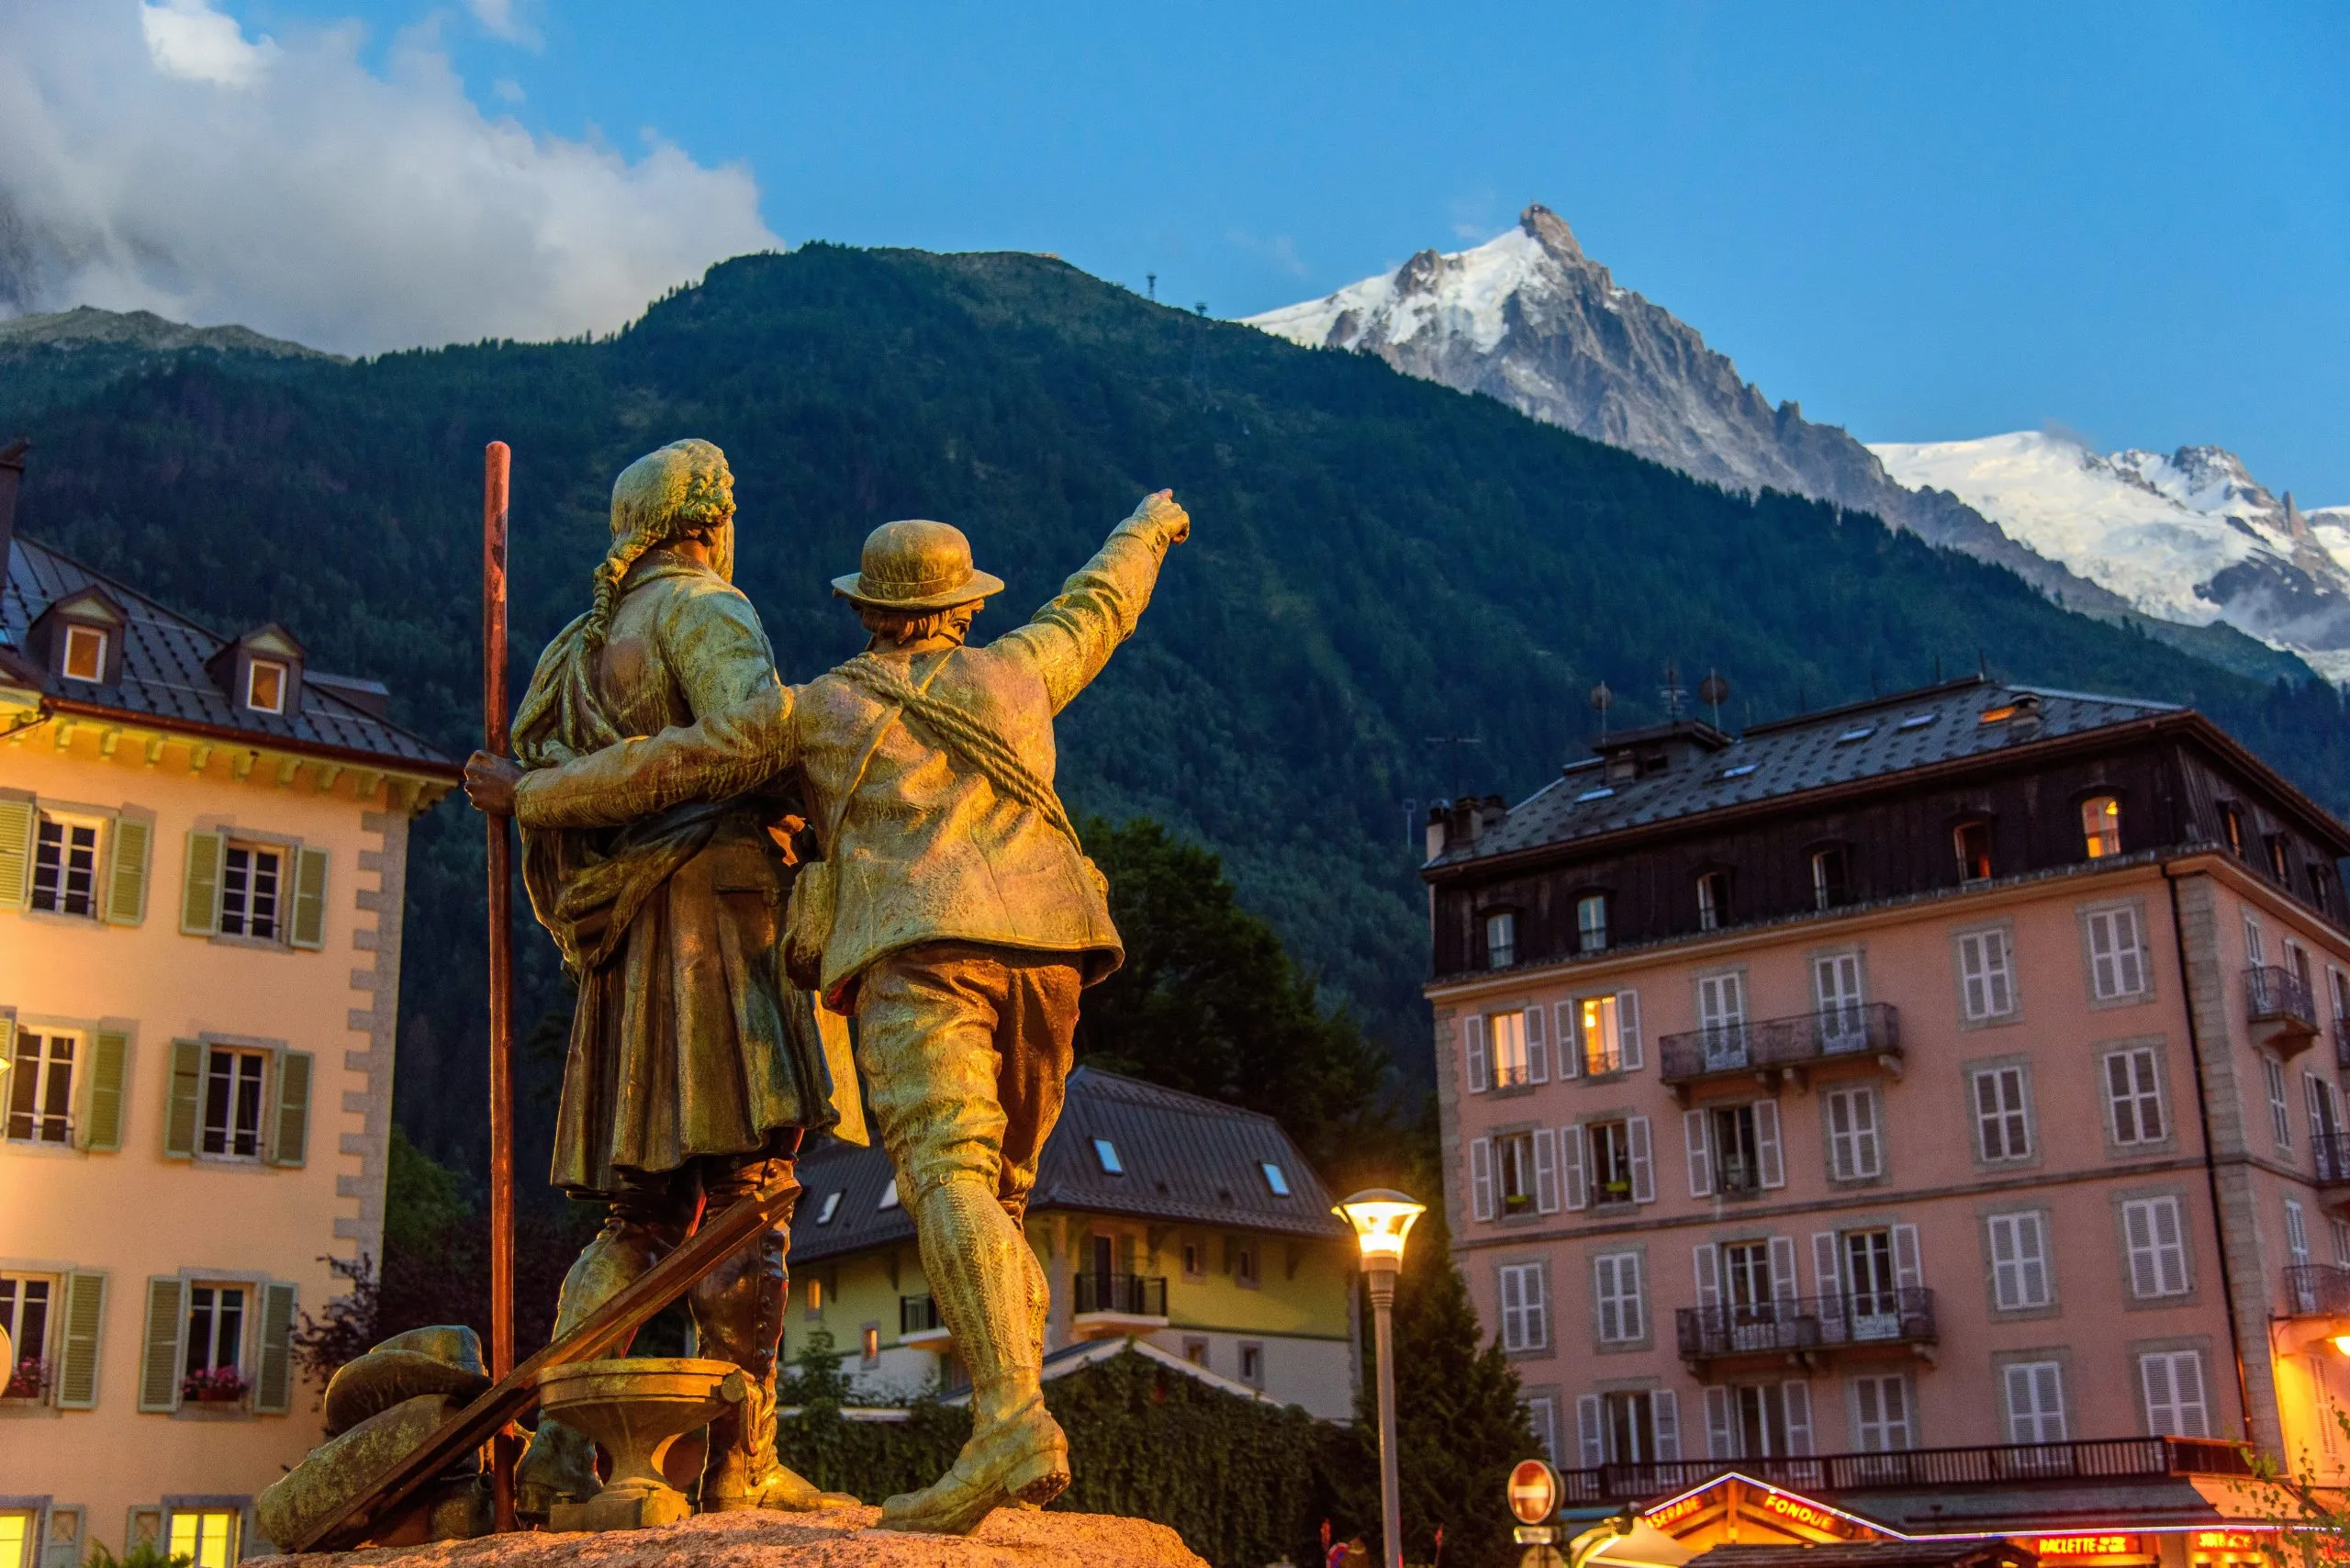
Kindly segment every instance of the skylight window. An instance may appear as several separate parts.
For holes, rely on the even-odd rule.
[[[1867,725],[1847,730],[1839,735],[1838,744],[1852,744],[1867,738],[1875,733],[1875,725]]]
[[[1754,763],[1747,763],[1724,769],[1719,777],[1724,779],[1741,778],[1755,772],[1759,765]]]
[[[900,1207],[900,1197],[896,1181],[893,1177],[883,1192],[877,1205],[877,1211],[888,1211]]]
[[[827,1194],[822,1203],[815,1223],[820,1226],[828,1225],[833,1220],[844,1195],[842,1192],[836,1190]]]
[[[1987,724],[2003,722],[2014,716],[2017,709],[2015,704],[2006,704],[1983,711],[1979,718],[1979,723]]]
[[[1616,792],[1612,786],[1601,786],[1584,791],[1576,798],[1578,802],[1588,801],[1609,797]]]
[[[1124,1165],[1118,1151],[1111,1139],[1098,1137],[1091,1140],[1093,1148],[1102,1170],[1106,1174],[1116,1176],[1125,1174]]]
[[[1259,1165],[1269,1188],[1273,1195],[1282,1197],[1292,1196],[1291,1189],[1284,1171],[1279,1163],[1268,1161]]]
[[[1940,715],[1932,711],[1908,715],[1900,721],[1897,730],[1906,731],[1916,729],[1933,723]]]

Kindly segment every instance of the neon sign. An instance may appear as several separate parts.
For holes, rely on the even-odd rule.
[[[1647,1514],[1644,1518],[1652,1526],[1662,1530],[1697,1512],[1704,1505],[1706,1493],[1697,1493],[1682,1498]]]
[[[2064,1558],[2151,1555],[2138,1535],[2118,1533],[2092,1534],[2037,1537],[2031,1540],[2032,1549],[2042,1558]]]
[[[1837,1516],[1818,1506],[1806,1503],[1774,1491],[1765,1494],[1760,1501],[1762,1509],[1815,1529],[1832,1534],[1843,1534],[1845,1523]]]

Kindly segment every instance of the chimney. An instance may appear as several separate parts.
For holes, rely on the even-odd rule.
[[[1507,812],[1506,803],[1501,795],[1487,795],[1478,805],[1476,814],[1479,821],[1479,835],[1497,830],[1505,823]]]
[[[1446,804],[1432,804],[1427,811],[1425,826],[1426,860],[1432,861],[1440,857],[1447,847],[1449,810]]]
[[[13,542],[14,522],[19,487],[31,444],[28,439],[20,437],[0,448],[0,577],[4,577]]]

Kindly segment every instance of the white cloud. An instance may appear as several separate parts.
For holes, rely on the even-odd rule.
[[[469,8],[476,21],[486,32],[503,40],[536,49],[542,41],[538,29],[523,18],[516,0],[468,0]]]
[[[729,255],[781,245],[759,216],[756,183],[743,166],[705,166],[653,135],[633,161],[602,143],[534,135],[473,105],[428,29],[398,39],[381,74],[360,63],[357,24],[252,39],[206,0],[0,0],[0,314],[90,304],[206,324],[233,321],[324,348],[358,353],[488,337],[543,339],[617,328],[664,290]],[[476,4],[506,19],[511,7]]]

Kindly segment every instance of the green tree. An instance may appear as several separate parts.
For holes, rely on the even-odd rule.
[[[1138,817],[1116,825],[1091,817],[1080,828],[1087,848],[1108,879],[1110,909],[1127,947],[1124,966],[1088,994],[1076,1036],[1076,1055],[1105,1069],[1273,1114],[1322,1172],[1355,1171],[1378,1163],[1391,1128],[1379,1103],[1385,1061],[1348,1011],[1323,1006],[1315,980],[1294,963],[1270,923],[1242,908],[1216,855],[1177,838],[1153,819]]]

